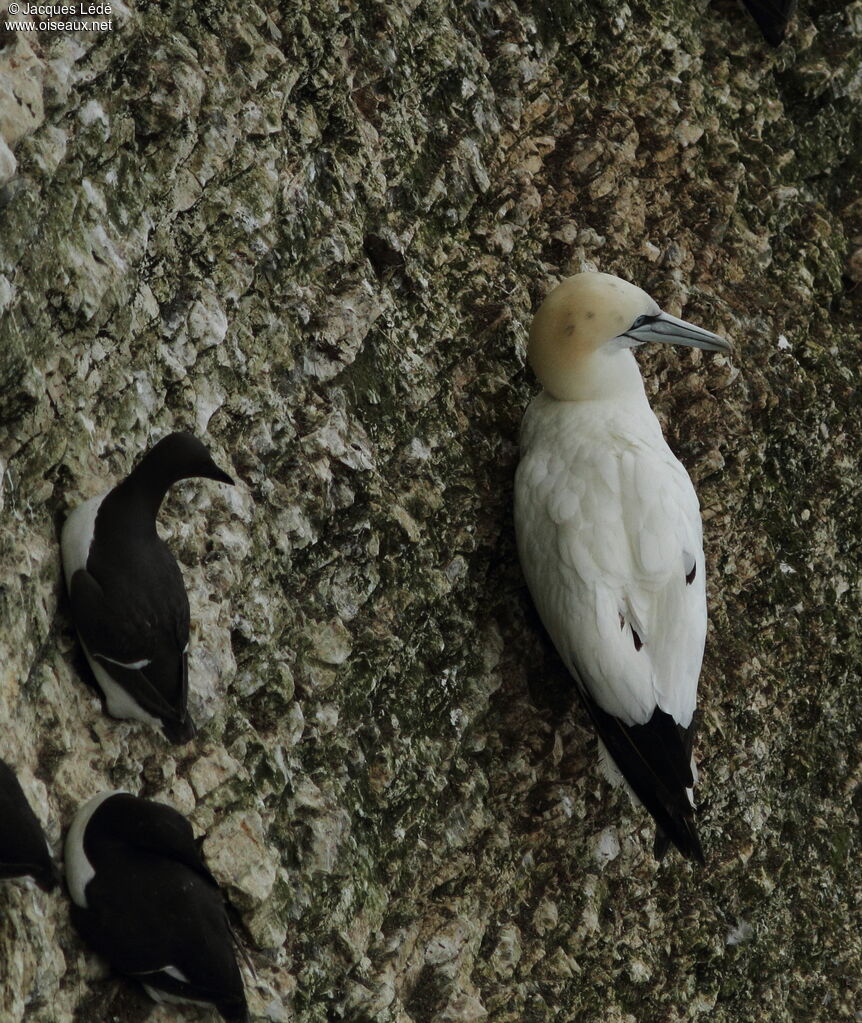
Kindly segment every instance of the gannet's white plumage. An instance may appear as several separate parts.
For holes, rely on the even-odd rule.
[[[683,854],[702,861],[703,855],[693,820],[691,793],[695,778],[691,749],[696,695],[707,624],[704,561],[699,503],[689,476],[668,447],[646,397],[638,367],[630,348],[650,340],[727,351],[730,345],[717,336],[663,313],[645,291],[608,274],[584,273],[568,279],[551,292],[534,318],[527,356],[545,390],[530,403],[521,428],[521,457],[515,484],[515,518],[521,564],[537,609],[556,647],[575,680],[608,754],[657,823],[656,855],[672,841]]]

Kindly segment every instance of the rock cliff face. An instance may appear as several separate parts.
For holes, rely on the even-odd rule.
[[[728,2],[312,2],[256,4],[115,2],[107,32],[0,31],[0,754],[15,766],[57,852],[78,802],[107,787],[163,798],[191,817],[257,970],[248,990],[255,1020],[460,1021],[831,1021],[860,1019],[860,494],[859,321],[862,244],[859,151],[862,105],[862,3],[804,3],[786,45],[771,52],[742,8]],[[648,393],[702,497],[712,618],[701,688],[701,823],[708,868],[651,859],[651,821],[598,775],[594,739],[529,605],[515,554],[510,503],[520,415],[536,387],[523,359],[530,312],[557,279],[587,266],[618,273],[648,288],[665,307],[735,341],[731,360],[673,351],[642,353]],[[105,717],[69,623],[57,545],[66,509],[117,481],[151,442],[175,427],[195,430],[239,483],[232,491],[201,480],[176,487],[160,523],[183,568],[192,604],[192,712],[202,726],[195,742],[178,750],[152,731]],[[0,885],[0,1019],[5,1023],[204,1020],[204,1011],[157,1008],[132,985],[113,980],[71,931],[64,893]]]

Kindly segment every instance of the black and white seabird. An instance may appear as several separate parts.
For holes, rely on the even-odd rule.
[[[188,820],[172,807],[121,792],[106,792],[94,797],[80,807],[65,839],[65,866],[68,888],[73,901],[72,920],[82,937],[119,972],[139,980],[156,1001],[213,1005],[228,1023],[247,1023],[248,1013],[241,973],[235,955],[235,941],[219,886],[202,861]]]
[[[27,876],[31,876],[42,889],[49,892],[57,885],[57,872],[41,825],[30,805],[12,768],[0,759],[0,878],[6,879]]]
[[[783,40],[791,18],[797,5],[797,0],[743,0],[746,7],[756,22],[767,42],[774,47],[778,47]]]
[[[233,479],[215,464],[205,446],[189,432],[174,432],[157,443],[118,486],[75,507],[64,524],[61,542],[64,570],[71,601],[72,618],[88,661],[103,692],[109,713],[116,718],[132,718],[162,727],[170,740],[184,743],[194,735],[194,727],[187,710],[188,680],[187,653],[189,633],[189,604],[180,568],[156,530],[156,516],[169,487],[182,479],[204,477],[232,485]]]
[[[652,341],[727,352],[731,345],[713,333],[662,312],[642,289],[608,274],[582,273],[565,280],[549,294],[533,319],[527,356],[544,390],[528,406],[521,429],[521,457],[515,481],[515,519],[521,565],[538,611],[574,681],[599,735],[602,764],[612,781],[624,780],[657,822],[656,855],[660,858],[671,841],[684,856],[704,862],[691,797],[696,775],[692,751],[698,682],[707,628],[704,551],[698,499],[688,474],[670,450],[648,402],[632,348]]]

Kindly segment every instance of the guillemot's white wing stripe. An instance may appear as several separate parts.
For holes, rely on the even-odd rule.
[[[115,681],[107,670],[100,662],[103,658],[93,656],[82,639],[81,642],[85,655],[97,681],[105,696],[109,713],[116,718],[137,720],[158,728],[162,725],[160,719],[143,708],[125,688]]]
[[[129,670],[138,670],[143,668],[152,663],[151,659],[143,659],[130,663],[125,663],[98,652],[95,656],[98,656],[101,660]]]
[[[143,986],[152,999],[158,1004],[182,1005],[207,1006],[209,1003],[179,996],[180,995],[170,994],[147,983],[142,981]]]

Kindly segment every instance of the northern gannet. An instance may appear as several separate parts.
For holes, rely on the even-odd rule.
[[[565,280],[549,294],[533,318],[527,356],[544,389],[527,408],[520,433],[521,455],[515,482],[515,523],[521,564],[535,605],[589,712],[600,738],[600,756],[612,781],[622,776],[657,823],[655,854],[661,859],[670,840],[686,856],[704,862],[693,814],[692,790],[696,777],[692,751],[697,686],[707,626],[704,560],[699,502],[688,474],[669,448],[648,402],[632,347],[653,341],[727,352],[730,344],[716,335],[667,314],[640,288],[606,273],[582,273]]]

